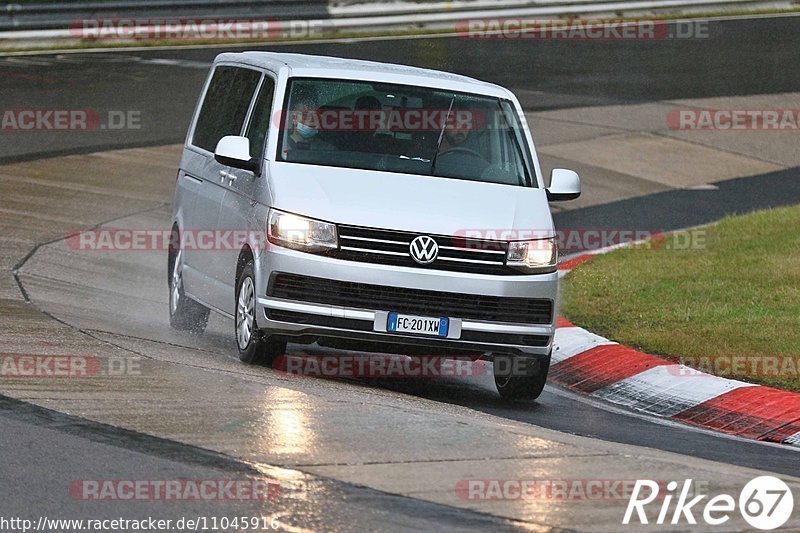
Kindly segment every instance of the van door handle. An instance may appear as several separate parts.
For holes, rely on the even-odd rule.
[[[231,181],[234,181],[239,177],[226,171],[220,171],[221,181],[223,181],[227,179]]]

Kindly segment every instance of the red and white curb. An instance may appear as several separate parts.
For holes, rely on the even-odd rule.
[[[653,415],[749,439],[800,446],[800,394],[711,375],[626,347],[576,326],[559,316],[550,371],[550,380],[570,389],[616,404]],[[609,251],[605,249],[569,259],[558,267],[562,275],[597,254]]]

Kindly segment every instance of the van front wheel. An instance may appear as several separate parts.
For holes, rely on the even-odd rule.
[[[504,400],[515,401],[532,401],[540,396],[546,384],[550,363],[550,354],[545,358],[531,358],[503,355],[494,355],[493,370],[496,387],[500,395]]]
[[[256,313],[256,298],[252,258],[248,259],[241,271],[237,280],[236,287],[235,330],[240,361],[250,364],[271,364],[276,357],[285,353],[286,347],[286,342],[272,337],[266,336],[258,328]]]

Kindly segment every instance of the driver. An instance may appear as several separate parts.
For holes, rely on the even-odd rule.
[[[489,147],[485,125],[485,114],[476,106],[468,106],[466,102],[460,101],[454,103],[444,129],[444,133],[439,153],[459,148],[471,151],[483,159],[488,160]]]
[[[479,179],[491,164],[479,147],[482,136],[480,131],[475,131],[480,127],[476,122],[475,112],[463,102],[454,102],[443,128],[438,154],[433,164],[432,171],[444,176],[471,179]]]
[[[464,119],[470,111],[466,107],[465,103],[455,103],[452,108],[449,116],[445,125],[444,134],[439,152],[443,152],[458,147],[466,147],[467,142],[470,135],[472,126],[471,121]]]

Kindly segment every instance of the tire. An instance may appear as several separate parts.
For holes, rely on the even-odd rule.
[[[546,384],[550,363],[550,354],[545,358],[533,358],[503,355],[495,355],[493,365],[495,384],[500,395],[504,400],[513,401],[531,401],[537,399],[541,394]]]
[[[239,359],[243,362],[250,364],[263,364],[270,365],[276,357],[285,353],[286,349],[286,341],[265,335],[258,327],[255,309],[256,300],[253,263],[252,259],[247,259],[236,281],[236,291],[234,331],[236,337]]]
[[[169,314],[171,327],[177,330],[197,334],[202,334],[206,327],[209,315],[209,309],[186,296],[184,290],[182,274],[182,251],[171,248],[168,257],[168,268],[169,276],[168,280],[169,292]]]

